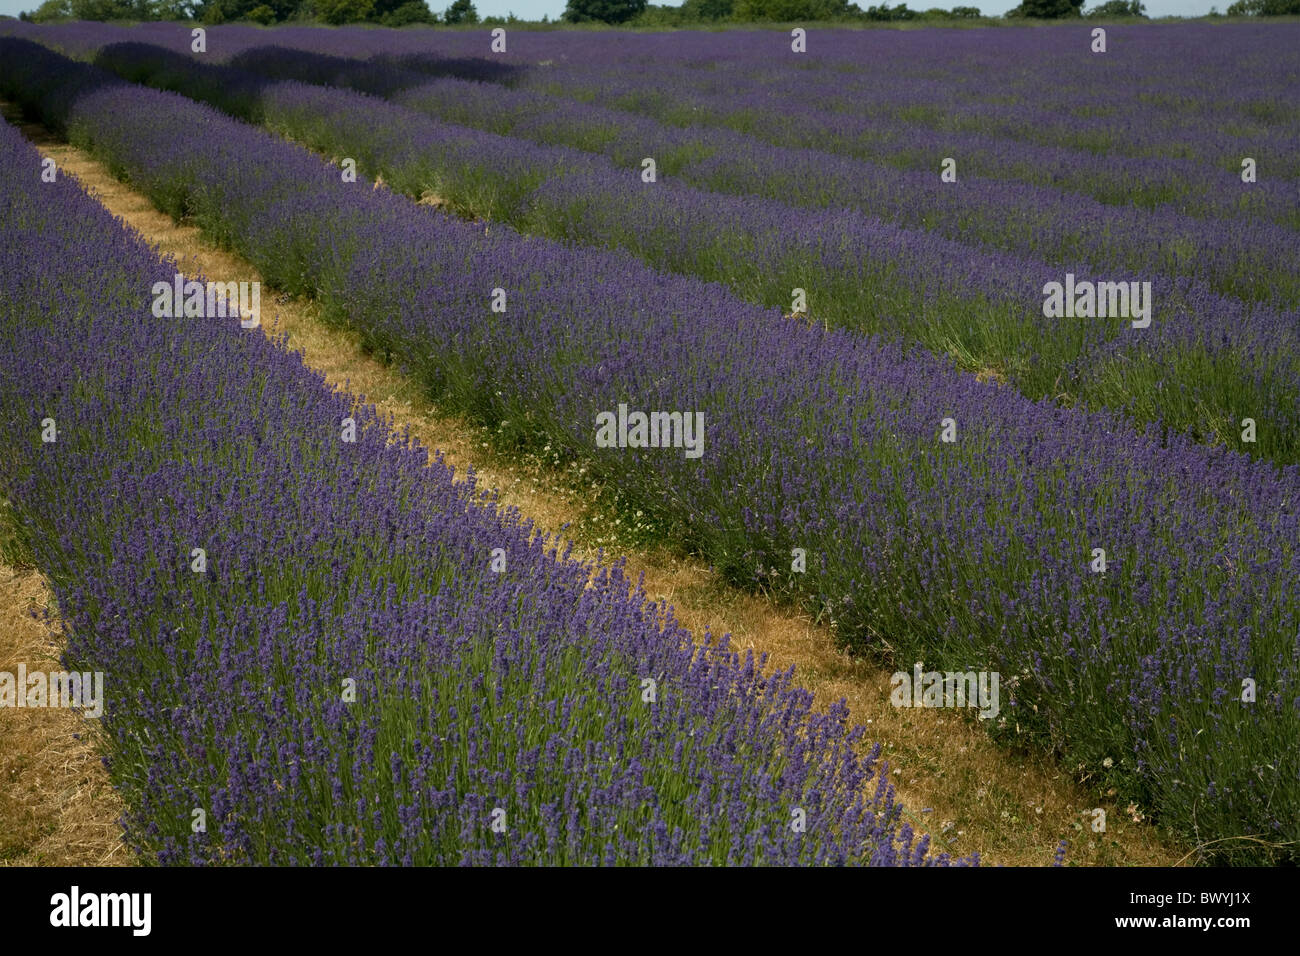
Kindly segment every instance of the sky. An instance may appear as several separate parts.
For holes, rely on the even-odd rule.
[[[511,12],[522,19],[539,20],[544,14],[556,20],[564,9],[566,0],[474,0],[480,16],[504,16]],[[1217,6],[1220,12],[1225,11],[1232,0],[1143,0],[1149,16],[1200,16],[1208,13],[1212,6]],[[1000,15],[1018,4],[1020,0],[912,0],[907,4],[914,9],[924,9],[934,6],[949,8],[955,5],[974,5],[987,15]],[[42,0],[0,0],[0,13],[15,16],[20,12],[34,10]],[[439,12],[450,4],[452,0],[427,0],[431,9]],[[854,0],[863,8],[888,1],[892,5],[905,0]],[[676,6],[680,4],[671,0],[651,0],[663,5]],[[1101,0],[1085,0],[1085,9],[1098,5]]]

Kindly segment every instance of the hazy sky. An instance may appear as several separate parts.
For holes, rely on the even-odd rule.
[[[524,19],[538,20],[545,14],[555,19],[564,11],[566,0],[475,0],[475,5],[481,16],[496,15],[503,16],[511,12]],[[1233,0],[1143,0],[1149,16],[1198,16],[1206,14],[1215,5],[1222,13]],[[949,8],[955,5],[972,5],[991,15],[1000,15],[1018,4],[1018,0],[912,0],[907,4],[914,9],[924,9],[934,6]],[[16,15],[21,11],[35,9],[42,0],[0,0],[0,14]],[[855,0],[862,9],[885,1],[892,5],[905,0]],[[427,0],[431,9],[439,12],[451,4],[451,0]],[[1085,0],[1085,9],[1098,5],[1101,0]],[[672,0],[656,0],[667,5],[680,5]]]

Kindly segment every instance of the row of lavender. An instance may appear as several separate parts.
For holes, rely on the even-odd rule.
[[[355,93],[267,80],[234,68],[204,65],[154,46],[115,43],[97,53],[97,62],[128,78],[178,91],[265,124],[333,156],[352,156],[367,171],[415,198],[432,189],[458,208],[557,238],[625,247],[655,265],[725,283],[766,305],[791,304],[791,289],[804,288],[813,317],[833,325],[874,332],[952,354],[967,368],[1001,368],[1031,398],[1066,395],[1086,405],[1121,408],[1141,422],[1157,421],[1191,435],[1283,463],[1300,461],[1300,323],[1295,312],[1281,313],[1215,294],[1192,280],[1157,280],[1150,288],[1159,307],[1149,328],[1135,329],[1126,317],[1049,319],[1042,314],[1043,285],[1064,280],[1063,272],[1045,263],[1002,255],[844,212],[826,213],[750,198],[721,196],[670,181],[647,188],[634,174],[587,152],[533,144],[438,121]],[[272,72],[340,66],[346,62],[273,50],[259,62]],[[360,74],[392,80],[392,70],[359,68]],[[1254,422],[1253,442],[1242,442],[1246,417]],[[1079,278],[1096,276],[1088,266],[1075,265]],[[422,98],[426,85],[402,96]]]
[[[730,31],[724,34],[554,34],[511,31],[506,51],[492,52],[486,31],[431,34],[419,31],[278,29],[274,44],[346,57],[379,56],[442,73],[503,82],[629,109],[650,109],[678,124],[697,125],[709,119],[755,128],[782,144],[834,150],[931,171],[936,155],[961,155],[974,173],[1079,189],[1111,202],[1134,190],[1135,198],[1230,210],[1239,196],[1243,213],[1285,216],[1284,210],[1267,210],[1261,196],[1293,200],[1282,181],[1300,179],[1294,26],[1237,25],[1230,31],[1195,24],[1154,29],[1111,27],[1112,47],[1104,57],[1091,54],[1089,29],[895,32],[815,31],[808,56],[790,56],[788,37],[780,33]],[[267,43],[265,31],[229,25],[212,32],[213,51],[223,58]],[[1216,196],[1238,178],[1243,156],[1255,157],[1266,174],[1249,195]],[[175,42],[175,27],[145,25],[134,29],[136,40]],[[82,35],[83,44],[104,42]]]
[[[8,436],[0,482],[59,601],[70,666],[105,674],[110,773],[126,800],[129,843],[156,863],[385,864],[833,863],[912,864],[941,862],[903,825],[874,751],[864,758],[841,710],[817,715],[788,675],[762,677],[751,657],[697,644],[662,610],[631,591],[621,572],[574,563],[512,513],[473,503],[473,478],[454,482],[451,470],[301,364],[300,358],[231,319],[153,316],[150,290],[176,271],[66,178],[42,183],[40,157],[11,126],[0,126],[0,276],[0,419]]]
[[[274,138],[174,96],[130,86],[21,41],[2,42],[4,86],[55,125],[126,172],[139,187],[237,247],[285,289],[317,294],[329,315],[352,324],[449,400],[526,440],[566,449],[626,492],[630,505],[650,511],[672,538],[707,555],[737,580],[788,589],[862,645],[885,640],[903,660],[1016,676],[1002,734],[1030,733],[1088,767],[1106,766],[1120,792],[1151,806],[1175,830],[1204,840],[1255,833],[1268,844],[1295,839],[1300,803],[1296,642],[1300,472],[1256,463],[1240,455],[1132,432],[1114,415],[1061,411],[956,373],[947,364],[842,333],[792,325],[778,314],[741,303],[719,286],[652,272],[624,256],[569,247],[456,221],[362,182],[342,183],[336,169]],[[595,447],[599,417],[620,407],[702,414],[699,457],[676,448]],[[1225,859],[1266,859],[1273,851],[1254,841],[1215,844]],[[807,552],[806,573],[790,565],[795,547]],[[503,290],[508,310],[493,311],[494,289]],[[1242,699],[1245,679],[1258,688],[1258,698]],[[956,442],[940,441],[948,417]]]
[[[1153,30],[1109,26],[1106,54],[1093,53],[1090,25],[1061,30],[919,31],[905,35],[816,30],[807,55],[791,55],[788,39],[780,34],[724,35],[666,44],[631,62],[606,44],[556,43],[549,67],[518,72],[517,82],[553,92],[560,90],[609,102],[667,93],[659,100],[691,122],[695,95],[729,94],[738,107],[754,107],[763,116],[782,115],[796,128],[808,111],[830,110],[963,132],[985,132],[1022,141],[1086,151],[1164,158],[1174,154],[1231,169],[1242,155],[1253,155],[1281,177],[1300,178],[1296,149],[1295,26],[1244,26],[1229,32],[1192,24]],[[542,44],[527,36],[516,45],[521,60],[536,68],[541,58],[523,57]],[[482,44],[452,42],[437,47],[483,55]],[[383,55],[388,44],[375,37],[360,40],[361,47]],[[413,43],[397,44],[395,55],[428,55]]]
[[[631,112],[538,90],[452,77],[429,83],[429,74],[458,68],[443,57],[409,57],[401,61],[345,59],[284,46],[251,47],[222,58],[231,64],[277,77],[346,86],[388,97],[451,122],[538,141],[604,153],[624,166],[637,166],[645,156],[655,156],[666,172],[708,189],[762,195],[815,206],[856,208],[903,222],[924,222],[942,229],[966,228],[992,203],[1016,218],[1014,230],[991,234],[987,222],[976,227],[988,243],[1023,249],[1032,231],[1035,245],[1071,246],[1057,235],[1062,219],[1109,226],[1124,216],[1127,224],[1110,249],[1087,246],[1088,257],[1131,263],[1146,234],[1126,243],[1127,233],[1153,229],[1175,236],[1184,233],[1203,246],[1207,233],[1195,217],[1229,218],[1238,230],[1251,221],[1274,221],[1288,229],[1270,229],[1257,238],[1295,241],[1297,185],[1270,171],[1254,183],[1242,184],[1239,157],[1230,170],[1173,159],[1127,160],[991,137],[981,133],[931,130],[896,117],[870,118],[867,131],[855,128],[862,116],[779,103],[746,105],[746,96],[766,101],[770,93],[719,93],[707,100],[657,83],[636,95]],[[963,190],[939,181],[940,159],[956,157]],[[601,83],[602,101],[624,102]],[[1070,196],[1072,190],[1099,196],[1105,203]],[[1152,214],[1106,206],[1146,205]],[[1038,185],[998,183],[997,179],[1038,181]],[[1205,263],[1175,263],[1200,269]]]
[[[905,117],[878,118],[822,109],[815,94],[806,102],[777,100],[753,90],[692,97],[679,91],[667,76],[651,68],[645,89],[620,97],[616,84],[601,76],[592,86],[596,104],[614,108],[610,139],[626,134],[635,145],[656,144],[666,135],[643,126],[620,129],[617,113],[624,108],[679,129],[666,137],[689,147],[691,181],[722,191],[797,197],[799,202],[833,207],[847,206],[906,225],[921,226],[948,236],[1058,261],[1082,258],[1101,268],[1184,274],[1202,277],[1223,292],[1267,300],[1275,296],[1291,304],[1300,304],[1292,272],[1259,255],[1263,249],[1287,262],[1300,249],[1297,183],[1278,179],[1274,166],[1266,166],[1265,182],[1242,183],[1241,159],[1254,151],[1231,156],[1231,167],[1205,166],[1205,190],[1217,195],[1208,208],[1191,206],[1201,216],[1226,206],[1232,227],[1207,221],[1163,202],[1168,173],[1147,164],[1130,179],[1093,188],[1118,206],[1050,186],[1008,181],[1007,173],[1059,161],[1075,176],[1109,160],[1079,161],[1069,153],[1035,153],[1012,141],[991,152],[977,132],[969,143],[952,130],[938,130],[909,147],[921,162],[901,170],[884,159],[898,156],[891,132],[917,126]],[[457,111],[457,116],[491,115],[502,96],[484,92],[488,100]],[[940,180],[942,158],[957,160],[957,183]],[[1130,206],[1125,192],[1150,189],[1145,209]],[[442,105],[448,91],[434,91],[420,99],[425,109]],[[1258,212],[1272,199],[1280,225]],[[1252,198],[1252,188],[1263,185],[1256,200],[1240,210],[1238,200]],[[542,96],[554,105],[554,84],[548,84]],[[240,59],[251,60],[258,51],[249,50]],[[413,66],[423,65],[421,58],[406,59]],[[436,57],[428,69],[442,69]]]
[[[798,99],[784,99],[767,90],[697,92],[681,89],[682,81],[663,64],[643,68],[644,77],[620,75],[520,84],[517,92],[597,106],[696,131],[725,128],[777,146],[834,153],[861,160],[864,171],[882,176],[881,163],[934,177],[941,157],[956,157],[963,179],[981,185],[982,179],[1024,182],[1038,187],[1037,196],[1050,196],[1059,191],[1081,193],[1110,205],[1138,207],[1200,217],[1223,217],[1239,222],[1261,219],[1300,229],[1295,206],[1300,168],[1273,134],[1261,134],[1212,150],[1191,150],[1184,142],[1201,140],[1185,129],[1153,133],[1151,118],[1158,108],[1107,119],[1062,120],[1062,110],[1006,104],[950,114],[943,105],[949,83],[920,84],[874,112],[854,96],[839,107],[829,85],[824,94],[802,89]],[[1152,140],[1150,154],[1127,156],[1120,151],[1130,132]],[[410,56],[396,62],[433,73],[446,69],[437,58]],[[1245,156],[1253,159],[1258,177],[1244,189],[1241,175]],[[1044,128],[1062,131],[1054,139],[1040,136]]]
[[[609,100],[668,92],[661,102],[689,114],[696,99],[747,91],[736,104],[756,106],[766,114],[783,113],[797,126],[809,109],[960,131],[980,131],[1027,142],[1129,156],[1167,158],[1172,153],[1227,167],[1229,157],[1257,154],[1269,168],[1285,178],[1300,179],[1300,164],[1295,155],[1298,92],[1294,25],[1242,26],[1227,31],[1190,24],[1152,30],[1108,26],[1107,53],[1092,52],[1091,24],[1046,33],[1033,29],[978,32],[920,31],[902,36],[819,32],[806,57],[788,56],[778,35],[751,44],[725,36],[623,62],[573,49],[569,60],[519,72],[518,82],[535,88]],[[429,56],[408,42],[393,49],[398,58]],[[383,55],[385,45],[370,37],[352,48]],[[738,51],[721,64],[714,58],[727,48]],[[532,48],[532,38],[524,38],[518,48]],[[837,60],[836,46],[852,54]],[[439,51],[456,45],[438,42]]]
[[[1300,307],[1300,278],[1290,264],[1300,260],[1300,233],[1257,216],[1233,218],[1231,229],[1160,205],[1153,209],[1120,208],[1054,188],[971,177],[968,165],[955,184],[939,180],[940,155],[933,155],[925,170],[901,170],[881,163],[824,153],[854,118],[841,113],[828,119],[814,110],[773,105],[752,111],[752,122],[779,140],[776,147],[742,135],[692,127],[686,132],[602,125],[611,115],[597,116],[573,134],[580,147],[595,142],[631,148],[636,170],[644,156],[668,161],[668,171],[702,188],[730,193],[753,194],[822,207],[847,207],[910,227],[1063,265],[1085,262],[1114,279],[1155,279],[1162,274],[1200,278],[1216,291],[1247,299]],[[495,127],[502,112],[533,117],[542,109],[555,113],[555,97],[522,97],[494,90],[477,90],[467,104],[464,85],[407,93],[402,101],[458,123]],[[275,75],[360,83],[384,93],[418,84],[418,73],[388,77],[373,68],[351,73],[345,61],[314,62],[290,57],[279,42],[273,47],[244,49],[237,62]],[[73,29],[47,28],[31,35],[66,42],[73,51],[107,44],[106,35],[96,28],[94,41]],[[1264,187],[1288,221],[1295,208],[1295,187],[1291,184]],[[218,32],[198,60],[227,60],[238,47]],[[655,83],[649,99],[682,107],[673,84]],[[173,50],[190,52],[189,32],[175,27],[167,37]],[[736,93],[715,96],[716,110],[736,111]],[[1239,196],[1250,192],[1238,176],[1219,186]],[[445,69],[445,58],[434,56],[430,69]],[[552,136],[562,120],[543,124]],[[797,132],[806,120],[813,131],[807,136]]]
[[[1206,24],[1161,25],[1158,29],[1107,24],[1109,47],[1105,55],[1091,53],[1091,24],[1047,32],[1032,28],[985,30],[925,30],[890,33],[809,28],[807,54],[793,54],[786,30],[618,34],[592,34],[508,29],[506,49],[493,48],[489,31],[277,28],[275,43],[340,56],[437,56],[469,62],[487,57],[500,67],[480,78],[513,78],[532,85],[577,81],[591,89],[595,78],[617,81],[620,75],[675,77],[683,92],[729,92],[752,88],[882,115],[921,104],[943,106],[955,114],[984,105],[1017,105],[1026,129],[1044,114],[1071,121],[1048,126],[1076,130],[1073,122],[1133,109],[1136,102],[1155,107],[1147,126],[1191,133],[1190,149],[1208,148],[1225,132],[1204,128],[1205,118],[1225,119],[1241,130],[1227,152],[1272,133],[1286,137],[1276,142],[1293,164],[1297,85],[1292,24],[1236,24],[1229,30]],[[221,37],[221,47],[237,51],[266,44],[266,31],[230,24],[208,34]],[[141,24],[151,42],[164,42],[176,28],[167,24]],[[1249,77],[1249,82],[1224,82],[1224,76]]]

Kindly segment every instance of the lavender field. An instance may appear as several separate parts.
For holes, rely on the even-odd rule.
[[[165,212],[256,265],[272,293],[309,299],[445,406],[490,429],[505,452],[547,455],[600,478],[658,546],[701,558],[738,588],[832,624],[836,641],[887,668],[998,676],[982,729],[1007,748],[1028,746],[1120,802],[1140,806],[1200,864],[1256,865],[1300,862],[1300,24],[1107,26],[1103,51],[1088,26],[904,31],[809,30],[803,50],[782,30],[662,33],[510,31],[498,50],[489,31],[213,26],[0,23],[0,97],[109,168]],[[66,177],[43,177],[40,154],[9,124],[0,129],[0,423],[0,486],[19,536],[56,594],[69,668],[106,675],[102,726],[128,844],[145,861],[164,864],[979,864],[981,855],[944,853],[902,813],[871,735],[840,706],[818,711],[799,678],[683,625],[630,581],[618,560],[585,562],[520,514],[482,499],[466,477],[238,316],[159,306],[179,270]]]

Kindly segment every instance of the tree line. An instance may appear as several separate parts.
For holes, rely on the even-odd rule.
[[[21,19],[38,22],[66,19],[91,20],[191,20],[211,24],[240,21],[269,25],[290,22],[312,22],[329,24],[372,23],[394,27],[416,24],[506,24],[526,22],[514,16],[480,18],[473,0],[455,0],[441,12],[434,12],[424,0],[45,0],[34,12],[21,14]],[[680,6],[652,5],[645,0],[569,0],[560,22],[672,27],[705,23],[948,20],[981,18],[981,10],[972,6],[912,10],[904,2],[891,7],[888,2],[863,8],[849,0],[685,0]],[[1147,18],[1142,0],[1107,0],[1085,11],[1084,0],[1025,0],[1004,16],[1008,18],[1057,19],[1072,17]],[[1300,15],[1300,0],[1237,0],[1226,11],[1230,16],[1267,16]]]

